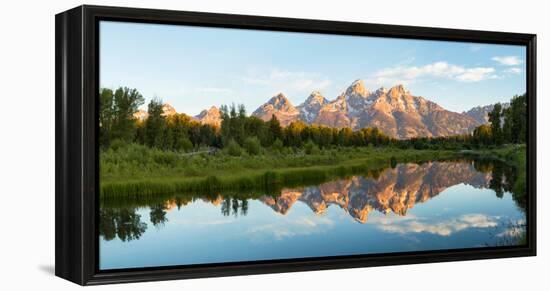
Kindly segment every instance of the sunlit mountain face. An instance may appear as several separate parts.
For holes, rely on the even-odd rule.
[[[399,139],[406,139],[418,137],[438,137],[465,134],[471,133],[476,126],[488,123],[488,114],[493,108],[494,104],[483,106],[478,106],[461,113],[451,111],[444,108],[438,104],[423,97],[414,95],[400,83],[388,89],[382,87],[373,91],[366,88],[363,80],[356,80],[339,95],[335,99],[329,100],[319,91],[314,91],[300,104],[295,107],[285,94],[279,93],[254,110],[251,115],[266,121],[275,116],[283,127],[298,121],[311,125],[317,125],[338,128],[348,127],[354,130],[358,130],[362,128],[375,127],[391,137]],[[209,108],[203,110],[197,115],[190,118],[203,124],[207,124],[217,127],[221,126],[222,116],[219,108],[214,105]],[[165,104],[163,108],[163,116],[170,116],[178,113],[171,105]],[[139,110],[134,117],[139,120],[145,120],[148,115],[146,111]],[[508,103],[502,103],[504,108],[510,107]]]

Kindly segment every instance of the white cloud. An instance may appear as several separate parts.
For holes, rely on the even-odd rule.
[[[201,92],[208,93],[229,93],[233,92],[233,90],[226,88],[209,87],[206,87],[202,88],[198,88],[197,90]]]
[[[231,219],[227,218],[229,219],[210,220],[206,219],[193,219],[195,220],[189,219],[182,219],[170,220],[171,224],[180,226],[189,227],[194,227],[199,228],[201,227],[212,226],[230,224],[234,223],[237,221],[235,219]]]
[[[498,226],[495,220],[497,218],[490,217],[486,215],[480,214],[469,214],[467,215],[462,215],[459,219],[467,224],[471,227],[478,228],[485,228]]]
[[[526,223],[527,222],[523,219],[518,219],[520,220],[511,221],[509,227],[495,236],[499,237],[503,237],[516,238],[525,233]]]
[[[399,66],[391,68],[386,68],[379,71],[374,74],[373,79],[374,82],[379,84],[398,83],[408,84],[413,83],[419,79],[428,77],[443,78],[455,80],[462,82],[478,82],[483,80],[496,78],[495,69],[491,67],[476,67],[468,68],[461,66],[451,64],[441,61],[421,66]]]
[[[247,84],[254,85],[266,85],[270,84],[269,79],[254,77],[241,77],[241,80]]]
[[[408,65],[413,63],[416,59],[415,57],[410,57],[408,58],[407,58],[398,63],[398,66],[403,66]]]
[[[482,49],[484,47],[481,45],[471,45],[469,48],[470,51],[472,52],[476,52]]]
[[[523,63],[521,59],[520,61],[520,58],[516,56],[496,56],[492,58],[492,60],[497,62],[502,65],[511,66],[513,66],[518,65]]]
[[[519,74],[523,72],[523,70],[517,67],[511,67],[504,71],[507,73],[515,74]]]
[[[480,67],[478,68],[467,69],[463,72],[455,77],[460,81],[467,82],[476,82],[491,78],[496,78],[496,75],[494,75],[495,69],[491,68]]]
[[[392,223],[388,221],[379,225],[379,228],[385,231],[389,232],[402,234],[411,233],[427,233],[436,234],[442,236],[448,236],[456,232],[470,228],[483,228],[496,227],[498,217],[491,217],[481,214],[466,214],[468,215],[463,215],[455,219],[433,223],[428,223],[417,220],[404,221],[404,223]]]
[[[280,240],[284,238],[297,236],[308,235],[315,233],[321,233],[326,231],[334,226],[334,222],[328,218],[324,217],[316,217],[312,219],[308,217],[301,217],[291,218],[284,216],[282,217],[278,217],[277,221],[272,223],[259,226],[255,226],[247,230],[246,234],[253,237],[251,238],[256,240],[261,239],[272,239]]]
[[[524,233],[524,229],[520,228],[509,228],[497,234],[496,236],[501,238],[505,237],[510,238],[516,238],[520,236],[520,235]]]
[[[240,77],[241,81],[247,84],[254,85],[268,86],[272,87],[276,90],[287,90],[305,92],[309,93],[314,90],[324,90],[332,84],[331,80],[317,73],[300,71],[292,71],[276,69],[272,69],[267,73],[248,72],[244,77]]]

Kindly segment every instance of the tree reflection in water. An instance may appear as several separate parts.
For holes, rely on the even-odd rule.
[[[168,220],[166,216],[167,213],[165,204],[157,204],[150,207],[150,220],[153,225],[157,227],[160,227],[164,225]]]
[[[248,210],[248,198],[244,199],[234,198],[235,197],[226,196],[223,200],[221,204],[221,212],[223,216],[229,216],[232,214],[236,217],[240,215],[244,216],[247,214]]]
[[[511,192],[514,200],[520,209],[525,210],[526,206],[526,192],[525,181],[521,180],[526,176],[520,174],[520,169],[510,166],[503,162],[491,160],[477,160],[473,161],[475,169],[480,172],[492,174],[489,184],[489,188],[493,190],[498,198],[503,198],[504,192]]]
[[[100,220],[99,229],[100,233],[104,238],[106,240],[111,240],[117,237],[123,241],[129,241],[140,238],[147,228],[147,224],[140,221],[141,216],[135,212],[136,208],[102,208],[100,211]]]
[[[249,199],[258,200],[284,216],[296,201],[304,202],[314,213],[321,214],[332,204],[338,206],[360,223],[366,223],[369,212],[376,210],[383,213],[391,212],[403,216],[416,204],[425,202],[436,196],[447,188],[461,183],[470,185],[476,188],[491,188],[499,198],[503,198],[504,193],[510,192],[519,209],[525,211],[526,199],[525,181],[518,181],[526,176],[517,169],[495,160],[462,160],[446,162],[432,162],[417,164],[391,164],[391,167],[374,171],[368,177],[355,176],[307,187],[288,189],[284,189],[277,195],[267,195],[259,193],[226,193],[222,195],[218,193],[198,194],[186,194],[173,197],[146,197],[141,200],[133,198],[127,200],[102,201],[100,213],[100,234],[107,241],[117,237],[123,241],[138,240],[147,228],[147,224],[141,221],[141,216],[135,212],[139,207],[149,207],[150,222],[156,227],[163,227],[168,220],[166,213],[177,206],[178,210],[194,200],[201,200],[220,207],[222,216],[244,216],[248,214]]]

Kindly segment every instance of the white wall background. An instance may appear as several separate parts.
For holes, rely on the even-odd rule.
[[[395,289],[408,290],[525,290],[539,286],[548,286],[548,270],[550,266],[550,255],[548,223],[550,218],[544,207],[550,203],[548,191],[550,187],[544,182],[549,176],[549,155],[550,139],[547,131],[550,124],[550,116],[544,112],[550,110],[549,87],[545,81],[549,79],[550,63],[547,53],[550,49],[550,28],[545,1],[526,0],[520,1],[487,1],[471,0],[449,1],[396,1],[390,0],[368,1],[339,0],[335,1],[255,0],[124,1],[120,0],[83,2],[67,0],[49,1],[2,1],[0,24],[0,175],[0,290],[67,290],[78,289],[76,285],[53,276],[54,264],[54,14],[81,4],[139,7],[334,20],[503,31],[534,33],[538,34],[538,163],[538,236],[539,255],[534,258],[508,259],[325,271],[131,284],[96,287],[99,290],[121,290],[129,288],[136,290],[259,290],[304,289],[327,290],[358,289],[367,290]]]

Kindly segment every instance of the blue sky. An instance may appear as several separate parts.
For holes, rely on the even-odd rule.
[[[250,113],[277,93],[282,92],[297,106],[314,90],[319,90],[328,100],[333,100],[356,79],[363,79],[368,89],[373,91],[383,86],[388,88],[401,83],[415,96],[422,96],[439,104],[449,110],[460,112],[475,106],[508,101],[512,96],[526,92],[525,48],[521,46],[497,45],[435,41],[280,32],[151,24],[143,24],[101,21],[100,26],[100,86],[112,88],[126,86],[138,89],[144,96],[147,102],[155,96],[174,106],[177,111],[193,115],[213,105],[243,103]]]

